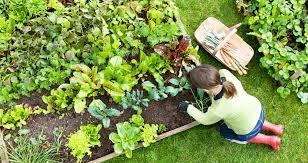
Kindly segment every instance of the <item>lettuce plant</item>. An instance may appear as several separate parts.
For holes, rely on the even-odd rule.
[[[77,158],[77,162],[81,162],[83,158],[86,154],[89,155],[91,155],[91,151],[90,149],[95,146],[101,146],[100,140],[100,131],[102,127],[101,125],[96,126],[91,124],[89,124],[85,126],[80,126],[80,130],[79,130],[73,134],[70,135],[68,139],[68,143],[67,145],[70,150],[72,155]]]
[[[128,122],[122,122],[124,123],[119,123],[115,126],[117,126],[117,133],[113,132],[109,135],[109,139],[114,143],[113,147],[116,153],[120,153],[124,152],[127,157],[130,158],[132,157],[132,150],[134,150],[136,145],[137,145],[141,138],[140,135],[140,128],[138,127],[133,126]]]
[[[21,104],[22,105],[15,105],[13,108],[9,109],[5,114],[3,109],[0,109],[0,126],[5,128],[8,129],[16,129],[16,127],[21,127],[21,126],[26,124],[26,120],[30,115],[32,111],[31,112],[31,108]]]

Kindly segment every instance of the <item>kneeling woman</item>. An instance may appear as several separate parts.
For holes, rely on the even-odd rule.
[[[260,101],[256,98],[248,94],[243,88],[240,81],[232,74],[227,70],[223,69],[219,71],[214,67],[210,65],[200,65],[191,71],[189,74],[192,84],[198,88],[202,89],[211,96],[212,104],[206,113],[200,111],[188,102],[184,101],[179,104],[179,111],[186,112],[201,124],[208,125],[213,124],[221,120],[225,121],[220,126],[220,134],[226,139],[230,141],[242,144],[251,143],[261,143],[270,145],[275,151],[279,150],[280,142],[279,136],[281,136],[283,132],[283,125],[275,125],[265,120],[265,115],[263,107]],[[271,131],[278,136],[269,136],[260,133],[262,129]]]

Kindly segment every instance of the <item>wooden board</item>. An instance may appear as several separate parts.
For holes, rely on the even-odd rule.
[[[193,122],[183,126],[167,132],[162,134],[157,137],[157,141],[158,141],[173,135],[184,131],[192,128],[200,124],[196,121]],[[99,163],[109,160],[118,156],[122,154],[118,154],[114,152],[112,153],[97,159],[89,162],[90,163]],[[141,143],[140,143],[134,148],[137,149],[143,147]]]

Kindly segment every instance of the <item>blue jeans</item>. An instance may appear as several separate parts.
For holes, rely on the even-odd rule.
[[[261,132],[262,128],[265,118],[264,111],[263,107],[262,107],[259,120],[258,121],[254,129],[249,133],[245,135],[239,135],[237,134],[224,123],[223,122],[220,126],[220,133],[225,139],[234,140],[243,141],[247,141],[255,137],[259,133]]]

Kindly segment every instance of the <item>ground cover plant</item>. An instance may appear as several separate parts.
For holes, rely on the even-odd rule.
[[[307,21],[308,23],[305,0],[296,1],[296,0],[287,1],[273,0],[266,0],[264,1],[250,1],[245,4],[244,2],[238,3],[240,9],[242,9],[247,17],[245,21],[249,25],[252,32],[247,34],[253,35],[259,38],[261,46],[258,50],[264,53],[264,57],[260,58],[261,65],[268,70],[268,74],[272,76],[275,80],[279,81],[281,86],[276,91],[284,98],[293,92],[296,93],[303,103],[307,103],[308,79],[307,71],[308,57],[307,55],[308,51],[308,28]]]

